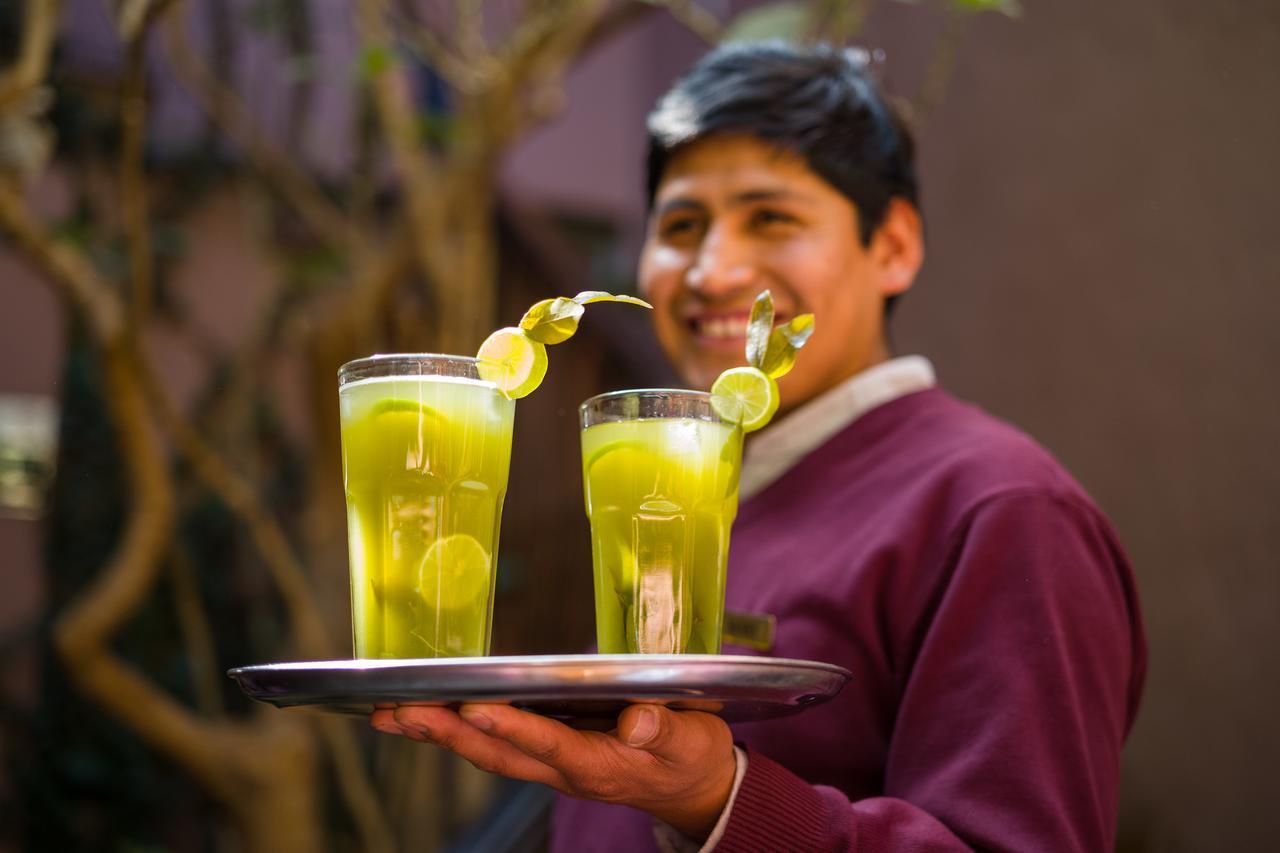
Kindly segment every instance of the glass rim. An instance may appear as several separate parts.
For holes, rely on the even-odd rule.
[[[583,413],[591,404],[610,399],[629,396],[658,395],[681,396],[703,398],[711,398],[710,392],[690,389],[662,388],[643,388],[641,389],[626,389],[598,394],[588,398],[579,405],[579,411]]]
[[[473,356],[433,353],[377,353],[349,361],[340,366],[337,372],[340,385],[345,383],[351,375],[370,369],[382,366],[390,366],[399,363],[411,364],[432,363],[442,363],[475,366],[479,360]],[[385,375],[393,376],[399,374],[389,373]],[[360,377],[360,379],[373,378],[377,377]],[[357,378],[350,381],[359,381]]]

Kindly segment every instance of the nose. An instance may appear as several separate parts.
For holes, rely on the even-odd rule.
[[[747,242],[735,236],[722,227],[716,226],[707,232],[692,263],[685,273],[685,284],[691,290],[708,297],[718,297],[729,296],[750,288],[756,283],[758,269]]]

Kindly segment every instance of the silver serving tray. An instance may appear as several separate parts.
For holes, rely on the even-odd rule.
[[[812,661],[730,655],[552,655],[398,660],[350,660],[267,664],[230,669],[228,674],[249,697],[283,708],[298,706],[339,713],[368,714],[375,708],[400,704],[455,705],[465,702],[507,703],[560,719],[601,720],[614,717],[628,704],[639,702],[660,703],[674,708],[710,711],[734,722],[786,716],[834,697],[852,677],[850,672],[835,665]]]

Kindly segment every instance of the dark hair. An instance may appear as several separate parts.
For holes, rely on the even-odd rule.
[[[913,139],[905,123],[890,107],[866,72],[866,53],[824,45],[799,47],[780,41],[727,44],[706,55],[662,97],[648,118],[649,146],[647,169],[648,201],[651,206],[667,164],[676,151],[696,141],[717,134],[744,134],[801,156],[809,168],[852,202],[858,213],[860,237],[865,246],[882,221],[891,198],[900,197],[918,207]]]

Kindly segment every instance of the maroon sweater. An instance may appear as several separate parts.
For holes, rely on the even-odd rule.
[[[851,669],[854,679],[835,700],[789,718],[734,726],[735,737],[750,753],[747,770],[718,853],[785,850],[918,851],[932,850],[1101,851],[1114,845],[1120,748],[1135,715],[1145,668],[1145,646],[1136,593],[1128,562],[1110,526],[1078,484],[1038,445],[1007,425],[934,389],[904,396],[863,415],[742,506],[731,539],[727,607],[776,614],[779,626],[773,656],[828,661]],[[561,799],[553,822],[553,850],[654,851],[651,818],[629,808]]]

